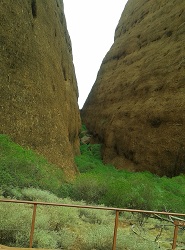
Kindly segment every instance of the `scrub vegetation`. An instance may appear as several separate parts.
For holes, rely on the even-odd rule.
[[[80,205],[91,204],[128,208],[180,212],[185,213],[185,179],[184,174],[170,179],[165,176],[161,178],[148,172],[136,173],[120,170],[116,170],[112,165],[103,165],[101,157],[101,145],[95,144],[81,145],[81,155],[76,157],[75,161],[80,172],[73,181],[67,182],[61,169],[48,163],[47,161],[30,150],[25,149],[14,143],[5,135],[0,135],[0,194],[1,198],[9,198],[63,203],[82,204]],[[112,249],[112,242],[115,214],[109,211],[93,210],[68,208],[60,207],[38,206],[37,213],[33,247],[72,250],[107,250]],[[170,249],[173,237],[173,225],[168,217],[164,220],[154,217],[138,214],[125,213],[120,215],[120,220],[117,243],[117,249],[124,250],[128,249],[132,250],[147,249]],[[0,242],[5,245],[12,246],[28,247],[32,213],[33,206],[29,205],[4,203],[0,203]],[[180,229],[178,239],[178,246],[181,247],[185,245],[184,238],[184,231]]]
[[[104,204],[108,206],[125,207],[130,208],[150,210],[171,211],[185,213],[185,176],[182,175],[171,178],[165,177],[167,176],[162,177],[146,172],[141,172],[135,173],[124,170],[118,170],[110,165],[105,165],[102,163],[100,151],[101,146],[98,144],[81,145],[81,155],[75,158],[78,168],[81,173],[72,185],[70,193],[71,198],[78,200],[84,200],[87,202],[93,202],[97,204]]]

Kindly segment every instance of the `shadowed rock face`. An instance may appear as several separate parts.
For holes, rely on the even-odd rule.
[[[82,116],[85,123],[88,128],[103,144],[103,158],[106,163],[113,163],[119,168],[128,169],[134,171],[139,171],[148,170],[159,175],[175,176],[182,172],[185,173],[185,1],[179,0],[165,0],[161,1],[145,0],[129,0],[121,17],[115,33],[115,41],[110,50],[105,57],[100,68],[96,81],[87,99],[82,111]]]
[[[0,7],[0,76],[0,133],[8,134],[16,142],[29,147],[35,150],[46,157],[49,161],[62,167],[70,177],[76,172],[74,161],[74,154],[79,154],[79,141],[78,136],[80,124],[80,119],[77,101],[78,97],[78,92],[72,57],[71,44],[66,25],[62,0],[0,0]]]

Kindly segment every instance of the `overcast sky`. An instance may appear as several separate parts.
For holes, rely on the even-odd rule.
[[[73,57],[77,79],[79,92],[79,106],[81,109],[96,79],[97,74],[103,59],[113,43],[114,39],[114,33],[122,12],[124,9],[127,0],[63,0],[65,13],[67,24],[68,29],[71,39],[72,43]]]

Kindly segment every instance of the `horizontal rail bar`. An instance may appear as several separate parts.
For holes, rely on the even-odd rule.
[[[34,205],[34,204],[38,205],[53,206],[69,207],[74,208],[83,208],[92,209],[107,210],[111,211],[128,212],[138,213],[153,214],[168,215],[181,216],[185,216],[185,214],[183,213],[164,212],[156,211],[141,210],[131,209],[127,209],[110,207],[92,206],[87,205],[85,206],[81,205],[69,204],[51,203],[46,202],[30,201],[16,200],[4,199],[0,199],[0,202],[7,202],[23,204],[30,204]]]

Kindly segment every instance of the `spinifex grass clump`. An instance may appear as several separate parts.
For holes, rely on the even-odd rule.
[[[61,185],[64,181],[64,175],[62,170],[53,165],[48,163],[47,160],[40,156],[39,156],[31,150],[25,149],[11,141],[6,135],[0,134],[0,186],[5,190],[8,196],[8,190],[12,187],[20,187],[20,188],[33,186],[34,187],[40,187],[38,188],[49,190],[55,193],[57,193]]]

